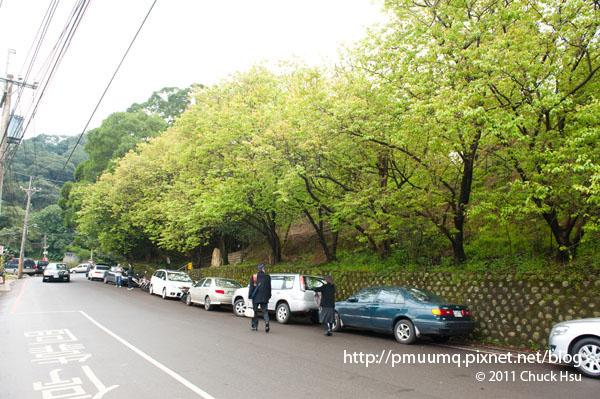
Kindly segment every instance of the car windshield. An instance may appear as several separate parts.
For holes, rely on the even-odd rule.
[[[446,302],[444,299],[426,290],[415,288],[406,288],[407,292],[416,300],[420,302]]]
[[[167,275],[168,280],[172,281],[191,282],[193,281],[191,279],[187,274],[183,273],[168,272]]]
[[[109,270],[110,268],[110,266],[100,265],[96,265],[96,269],[99,270]]]
[[[62,270],[67,270],[68,268],[69,267],[65,264],[53,264],[55,265],[51,265],[47,268],[53,269]]]
[[[215,283],[217,287],[232,288],[240,288],[241,286],[237,281],[226,279],[216,279]]]

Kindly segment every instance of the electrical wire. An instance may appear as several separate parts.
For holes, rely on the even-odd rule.
[[[58,175],[59,176],[63,173],[77,147],[78,146],[90,123],[112,83],[116,75],[120,69],[124,61],[138,36],[145,23],[153,9],[157,1],[158,0],[154,0],[147,13],[130,43],[122,58],[114,72],[105,89],[91,114],[82,131],[79,137],[61,171]]]
[[[82,19],[85,14],[90,3],[90,0],[81,0],[78,7],[76,7],[75,14],[72,18],[68,28],[68,32],[64,39],[63,43],[49,72],[48,77],[44,83],[40,93],[39,93],[37,101],[26,124],[23,129],[23,135],[19,141],[20,142],[24,136],[32,120],[34,119],[42,99],[54,77],[57,69],[64,57],[70,45],[74,35],[80,24]]]

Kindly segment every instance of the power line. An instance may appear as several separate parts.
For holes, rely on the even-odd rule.
[[[48,77],[44,83],[35,105],[23,130],[23,136],[24,136],[31,122],[34,118],[45,93],[54,77],[57,69],[63,59],[66,52],[70,45],[74,35],[78,28],[82,19],[86,12],[90,2],[89,0],[81,0],[79,4],[75,8],[70,20],[68,22],[66,28],[68,32],[64,38],[60,49],[48,74]]]
[[[140,25],[136,33],[130,43],[122,58],[114,72],[106,87],[82,131],[68,158],[59,175],[63,173],[72,156],[80,142],[88,127],[99,106],[111,85],[115,77],[123,63],[133,45],[145,23],[154,7],[157,1],[158,0],[154,0],[147,13]]]

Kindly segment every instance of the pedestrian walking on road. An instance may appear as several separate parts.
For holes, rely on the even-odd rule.
[[[265,266],[261,264],[258,268],[258,272],[251,277],[250,281],[248,294],[249,302],[248,306],[252,305],[254,312],[254,316],[251,322],[251,328],[253,331],[257,331],[259,322],[258,314],[258,310],[260,307],[265,323],[265,331],[267,334],[270,330],[269,322],[268,303],[271,297],[271,279],[270,275],[264,272]]]
[[[122,286],[122,279],[123,267],[122,269],[120,262],[115,269],[115,287],[119,288],[120,287]]]
[[[331,276],[326,276],[324,279],[324,284],[320,287],[313,288],[313,291],[321,295],[321,300],[320,302],[321,310],[319,314],[319,321],[325,326],[325,335],[330,336],[332,335],[332,330],[335,319],[335,288],[333,280]]]
[[[133,282],[134,268],[132,264],[130,262],[127,274],[128,276],[128,290],[133,290]]]

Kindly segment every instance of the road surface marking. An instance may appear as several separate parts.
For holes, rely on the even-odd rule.
[[[102,325],[83,311],[80,311],[81,314],[102,330],[130,349],[155,366],[159,369],[164,372],[201,397],[205,399],[215,399],[215,398],[177,373],[156,360],[147,354]]]
[[[85,373],[99,391],[92,399],[100,399],[106,393],[120,386],[118,385],[113,385],[107,388],[97,377],[92,371],[89,366],[82,366],[82,368]]]
[[[27,280],[24,280],[24,281],[19,294],[14,303],[9,313],[11,314],[15,314],[17,308],[23,295],[25,287],[27,284]]]

